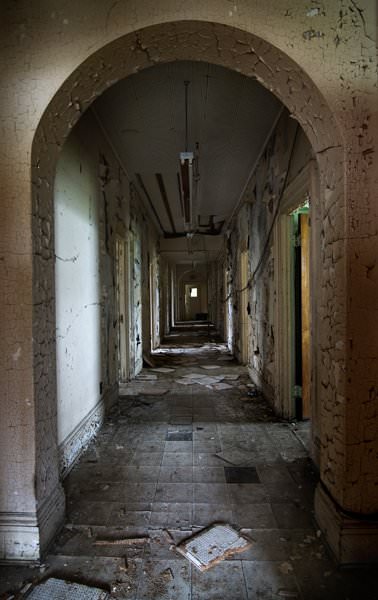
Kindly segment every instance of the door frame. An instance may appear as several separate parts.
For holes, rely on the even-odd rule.
[[[116,309],[118,328],[118,382],[122,383],[130,380],[130,350],[129,341],[130,337],[127,333],[129,329],[130,295],[129,284],[129,243],[127,239],[117,235],[115,239],[116,249]]]
[[[249,251],[247,247],[243,247],[240,252],[239,257],[239,290],[239,338],[240,342],[239,349],[240,354],[239,359],[242,364],[248,364],[249,358],[249,350],[250,322],[247,310],[249,295],[248,281],[249,277]]]
[[[291,213],[308,199],[310,221],[314,210],[316,199],[315,173],[316,169],[315,161],[311,160],[287,187],[283,196],[279,213],[274,228],[273,254],[274,258],[274,279],[276,294],[274,317],[274,327],[276,344],[275,349],[276,376],[275,395],[276,408],[280,414],[286,418],[295,418],[296,414],[295,399],[295,333],[294,273],[294,239],[293,221]],[[310,293],[310,342],[309,346],[311,371],[310,386],[310,407],[312,412],[314,389],[312,383],[313,363],[312,358],[316,327],[313,300]],[[314,261],[312,257],[314,244],[313,239],[314,232],[311,228],[310,235],[309,261],[310,265],[310,286],[315,280],[315,273]]]

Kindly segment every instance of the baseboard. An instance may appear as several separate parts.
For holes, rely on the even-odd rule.
[[[65,517],[65,494],[60,482],[59,482],[52,494],[42,502],[38,508],[37,512],[40,535],[40,551],[41,555],[44,553],[63,524]]]
[[[8,564],[24,562],[25,563],[38,563],[40,556],[40,545],[38,521],[36,513],[30,512],[0,512],[0,562]]]
[[[36,512],[0,512],[0,563],[7,564],[38,564],[43,553],[63,523],[65,514],[65,498],[60,482],[53,492],[41,505]]]
[[[347,514],[338,506],[327,492],[322,484],[318,484],[315,494],[315,516],[319,526],[323,533],[327,543],[340,566],[349,566],[366,564],[366,565],[378,563],[378,521],[367,517]]]
[[[82,453],[88,446],[98,432],[104,421],[106,413],[118,398],[118,383],[113,386],[108,388],[100,400],[67,437],[60,444],[58,450],[59,454],[60,476],[63,480],[66,477]]]

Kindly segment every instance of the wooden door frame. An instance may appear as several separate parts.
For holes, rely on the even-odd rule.
[[[313,210],[312,198],[316,195],[315,176],[316,164],[312,159],[302,170],[298,176],[288,185],[283,196],[279,213],[274,228],[274,241],[273,245],[274,263],[274,281],[276,293],[276,298],[274,316],[276,377],[275,394],[276,408],[280,414],[286,418],[295,418],[294,386],[295,381],[294,372],[294,307],[293,272],[294,268],[293,245],[293,230],[291,212],[305,202],[306,198],[310,199],[310,220]],[[313,250],[312,231],[310,232],[310,285],[314,281],[312,256]],[[311,338],[316,327],[312,299],[310,295],[310,315],[311,321],[310,332]],[[310,352],[311,374],[313,370],[313,339],[310,343]],[[311,382],[310,387],[310,402],[313,406],[313,393],[314,389]]]
[[[239,266],[240,270],[239,275],[239,285],[240,289],[239,296],[239,334],[240,344],[239,351],[240,355],[239,359],[242,364],[248,364],[249,356],[248,347],[250,328],[250,320],[247,312],[248,300],[248,293],[249,263],[249,251],[247,247],[241,249],[239,257]]]
[[[130,380],[130,350],[129,343],[130,337],[127,333],[129,329],[130,320],[129,316],[130,310],[129,259],[129,243],[127,239],[117,235],[115,240],[116,248],[116,301],[117,303],[116,310],[118,325],[118,379],[120,383]]]

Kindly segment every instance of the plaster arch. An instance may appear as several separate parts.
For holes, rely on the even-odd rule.
[[[337,394],[344,395],[344,380],[329,371],[325,366],[336,359],[343,369],[345,356],[335,356],[337,343],[345,339],[345,280],[332,278],[326,264],[334,244],[345,238],[343,144],[337,121],[319,90],[305,72],[289,57],[266,41],[248,32],[218,23],[195,21],[181,21],[155,25],[124,35],[96,51],[75,70],[62,85],[46,108],[35,133],[32,148],[32,223],[33,245],[33,342],[36,466],[35,486],[38,505],[42,504],[60,488],[57,455],[55,390],[56,386],[55,343],[53,184],[56,164],[60,150],[71,129],[83,113],[102,92],[121,79],[158,63],[180,60],[203,60],[235,70],[249,77],[254,77],[281,100],[302,127],[310,141],[318,159],[320,178],[320,190],[317,208],[321,220],[326,222],[322,232],[322,258],[324,265],[321,299],[325,314],[320,333],[323,370],[319,376],[327,383],[329,402]],[[342,486],[339,482],[343,472],[324,472],[323,476],[342,505]],[[339,444],[339,440],[330,440],[323,451],[323,463],[327,464],[327,455]]]

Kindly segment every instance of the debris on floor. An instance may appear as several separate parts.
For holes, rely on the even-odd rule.
[[[175,382],[183,385],[192,385],[193,383],[194,382],[190,379],[186,378],[181,378],[183,379],[179,379],[175,380]]]
[[[216,524],[196,534],[187,540],[176,546],[176,550],[194,564],[200,571],[204,571],[212,567],[232,554],[242,552],[248,549],[253,544],[249,539],[241,535],[234,529],[230,525]]]
[[[93,544],[97,546],[118,545],[124,545],[128,546],[139,545],[143,545],[150,539],[146,537],[134,537],[132,538],[122,538],[100,539],[96,539]]]
[[[205,378],[206,376],[205,374],[191,373],[187,374],[182,377],[186,379],[191,379],[195,380]]]
[[[110,595],[105,591],[99,588],[92,587],[55,578],[50,578],[45,581],[35,586],[31,592],[27,597],[30,600],[71,600],[75,597],[75,600],[106,600],[110,599]]]
[[[160,373],[170,373],[175,371],[175,369],[174,368],[162,367],[157,367],[159,368],[155,368],[151,369],[152,371]]]
[[[228,390],[232,388],[232,387],[233,386],[226,383],[221,382],[213,384],[212,385],[208,387],[210,387],[215,390],[218,391]]]
[[[221,367],[218,365],[201,365],[201,369],[202,368],[206,370],[211,370],[218,369]]]
[[[136,381],[140,380],[142,381],[146,380],[147,381],[152,381],[157,380],[157,375],[153,373],[150,373],[143,371],[136,376]]]

